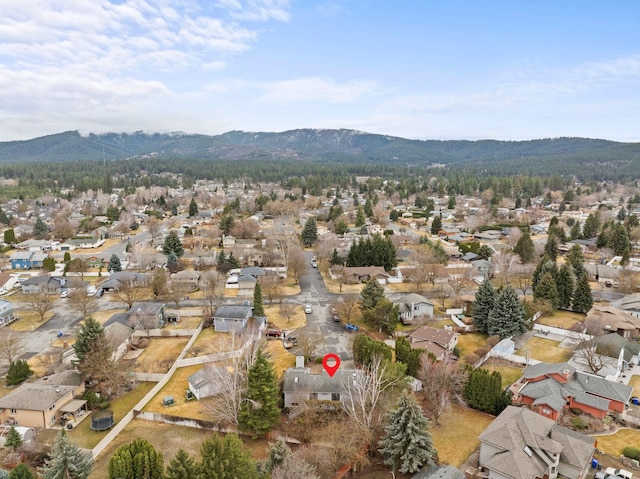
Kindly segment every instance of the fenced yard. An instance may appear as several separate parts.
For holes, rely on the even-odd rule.
[[[515,354],[519,356],[531,358],[544,362],[551,363],[567,362],[572,356],[572,350],[565,348],[559,346],[560,342],[537,337],[533,337],[521,348]]]
[[[121,359],[121,363],[123,370],[132,372],[151,373],[166,373],[178,357],[182,350],[188,342],[189,338],[183,337],[171,338],[147,338],[145,337],[141,339],[141,344],[144,348],[143,352],[135,359],[129,360]]]
[[[484,368],[492,372],[496,371],[500,373],[502,377],[502,388],[509,386],[517,381],[522,376],[523,366],[515,366],[504,360],[493,358],[491,358],[480,367]]]
[[[458,348],[460,352],[461,358],[465,356],[472,353],[479,348],[487,347],[487,335],[482,333],[476,332],[471,333],[461,334],[460,333],[458,341]]]
[[[572,326],[584,320],[585,314],[568,311],[557,311],[549,316],[545,315],[541,316],[536,322],[537,324],[564,329],[570,330]]]

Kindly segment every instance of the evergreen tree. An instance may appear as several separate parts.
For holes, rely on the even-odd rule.
[[[16,240],[15,233],[13,228],[5,230],[4,235],[4,242],[10,245],[14,245],[17,241]]]
[[[5,440],[5,446],[11,448],[14,452],[21,446],[23,442],[22,437],[18,431],[16,430],[14,426],[11,426]]]
[[[49,459],[45,460],[45,465],[43,469],[43,479],[86,479],[93,470],[94,462],[92,455],[81,450],[76,444],[72,442],[63,429],[56,437]]]
[[[283,439],[279,438],[273,443],[269,443],[268,456],[267,460],[265,464],[265,468],[267,472],[271,472],[274,468],[278,466],[284,462],[286,458],[290,457],[292,454],[291,450]]]
[[[556,282],[551,272],[546,272],[533,289],[534,297],[536,299],[540,299],[548,301],[550,303],[554,310],[557,309],[559,302],[559,297]]]
[[[56,262],[54,258],[50,256],[49,256],[43,260],[43,268],[50,272],[54,271],[56,266]]]
[[[454,209],[456,206],[456,199],[455,195],[451,194],[448,200],[448,204],[447,208],[450,210]]]
[[[621,264],[623,265],[627,263],[629,259],[631,248],[631,246],[627,230],[622,223],[618,223],[615,227],[611,236],[609,243],[614,252],[614,254],[622,257]]]
[[[68,251],[64,253],[63,262],[66,263],[67,263],[72,260],[71,259],[70,253]]]
[[[118,221],[120,216],[120,211],[117,206],[109,206],[106,211],[105,217],[106,215],[108,219],[111,223]]]
[[[400,213],[396,210],[394,209],[390,211],[389,217],[390,221],[394,222],[397,221],[400,216]]]
[[[495,304],[497,293],[495,289],[489,280],[485,279],[481,284],[475,295],[475,302],[473,308],[473,320],[477,330],[486,333],[488,328],[489,315]]]
[[[571,240],[580,239],[582,236],[580,228],[580,224],[579,222],[575,222],[571,228],[570,233],[570,238]]]
[[[571,305],[574,287],[574,279],[571,265],[565,262],[561,267],[559,271],[556,284],[558,296],[558,307],[562,309],[569,309]]]
[[[9,225],[10,223],[10,219],[6,214],[2,208],[0,206],[0,223],[4,224],[5,225]]]
[[[28,364],[26,360],[19,359],[11,362],[6,376],[6,384],[10,386],[16,385],[21,383],[30,377],[33,373]]]
[[[257,317],[264,317],[265,315],[263,304],[263,298],[261,290],[261,284],[257,281],[254,287],[253,302],[253,315]]]
[[[385,428],[385,436],[379,441],[380,451],[383,456],[385,464],[391,466],[393,472],[410,473],[415,473],[423,467],[430,467],[435,464],[434,459],[437,455],[429,429],[429,422],[411,395],[405,394],[400,399],[395,410],[388,415],[389,423]]]
[[[182,449],[179,449],[174,458],[171,460],[166,469],[165,475],[165,479],[197,479],[201,474],[200,466],[187,452]]]
[[[347,224],[344,220],[340,219],[335,223],[334,227],[334,231],[336,235],[343,235],[348,232],[349,228]]]
[[[550,234],[545,245],[544,253],[551,261],[556,262],[558,254],[558,241],[555,235]]]
[[[523,264],[533,261],[535,253],[535,247],[531,238],[530,234],[528,230],[523,231],[521,236],[518,240],[514,248],[514,252],[519,255],[520,259]]]
[[[233,216],[227,214],[222,216],[220,220],[219,227],[223,234],[228,235],[235,222]]]
[[[76,337],[76,341],[72,346],[79,361],[82,362],[86,354],[93,349],[97,343],[102,343],[107,341],[105,332],[101,325],[93,317],[88,317],[83,323]]]
[[[338,250],[334,248],[332,255],[330,259],[330,264],[333,265],[343,265],[344,263],[344,259],[339,255]]]
[[[501,374],[496,371],[490,372],[485,369],[471,369],[468,379],[463,392],[463,396],[471,408],[494,415],[500,414],[511,402],[509,397],[502,387],[502,381]]]
[[[195,198],[192,198],[189,204],[188,212],[189,216],[189,217],[193,217],[197,215],[199,211],[198,206],[195,200]]]
[[[318,235],[317,230],[317,226],[315,218],[309,218],[305,224],[301,234],[301,238],[304,246],[309,247],[313,245],[317,241]]]
[[[370,365],[374,358],[379,357],[383,360],[390,362],[392,358],[392,351],[391,347],[381,341],[376,340],[365,334],[357,334],[353,341],[352,349],[354,360],[357,364],[367,367]]]
[[[109,479],[163,479],[164,465],[163,455],[159,452],[147,441],[141,438],[137,438],[132,441],[121,446],[115,451],[109,462],[108,471],[108,475]]]
[[[547,273],[551,273],[552,277],[556,279],[558,275],[558,271],[556,263],[552,261],[545,255],[540,260],[536,266],[532,276],[532,289],[535,290],[536,286],[543,276]]]
[[[582,248],[578,245],[574,244],[569,251],[566,256],[566,260],[573,268],[574,277],[578,278],[584,270],[584,257],[582,252]]]
[[[407,368],[407,375],[415,378],[421,366],[421,361],[420,359],[422,354],[425,350],[421,348],[412,348],[409,340],[405,337],[397,337],[395,344],[395,355],[396,361],[405,364]]]
[[[521,334],[527,330],[524,315],[524,308],[514,288],[509,285],[502,289],[498,295],[494,306],[489,314],[487,332],[491,336],[496,335],[503,339]]]
[[[598,236],[600,230],[601,224],[600,216],[599,211],[595,213],[591,213],[587,218],[583,227],[583,237],[586,239],[590,239]]]
[[[483,245],[478,249],[477,256],[478,254],[478,259],[489,260],[493,254],[493,250],[487,245]]]
[[[23,463],[19,463],[14,469],[12,469],[9,475],[9,479],[35,479],[35,477],[27,465]]]
[[[35,223],[34,226],[33,230],[33,234],[36,238],[41,239],[45,238],[48,234],[48,228],[47,226],[41,218],[38,218]]]
[[[171,251],[168,256],[166,266],[169,271],[173,273],[177,271],[178,269],[178,258],[175,252]]]
[[[430,231],[432,235],[437,235],[442,228],[442,219],[441,215],[436,215],[432,220],[431,229]]]
[[[259,475],[255,461],[251,457],[251,452],[243,450],[243,445],[237,434],[226,434],[222,439],[219,435],[215,434],[204,442],[201,447],[202,464],[201,467],[202,474],[200,479],[259,479]]]
[[[574,293],[572,309],[578,312],[586,313],[593,307],[593,299],[591,289],[588,280],[588,274],[585,272],[578,277]]]
[[[122,267],[120,258],[117,254],[113,253],[110,258],[107,270],[112,273],[114,272],[118,272],[122,271]]]
[[[378,328],[379,332],[391,333],[395,328],[399,320],[399,307],[385,298],[380,298],[372,309],[363,309],[362,314],[363,320],[368,324],[374,327]]]
[[[184,251],[183,246],[179,237],[175,230],[171,230],[167,235],[164,242],[163,247],[163,253],[165,256],[169,256],[171,252],[174,252],[177,258],[183,257]]]
[[[9,477],[9,472],[3,469],[0,469],[0,479],[8,479]]]
[[[250,433],[257,437],[266,434],[277,422],[281,412],[278,406],[279,398],[279,392],[276,375],[271,364],[260,350],[254,363],[248,370],[247,389],[238,417],[238,423],[241,431]]]
[[[366,216],[370,218],[374,216],[373,206],[371,201],[368,197],[365,202],[364,208],[364,212]]]
[[[357,228],[361,227],[365,225],[366,219],[363,207],[358,205],[356,214],[355,227]]]
[[[373,309],[380,299],[384,297],[384,290],[383,286],[374,279],[372,279],[365,284],[360,293],[360,305],[362,310]]]

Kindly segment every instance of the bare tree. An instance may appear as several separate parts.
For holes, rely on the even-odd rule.
[[[129,253],[130,263],[135,264],[138,270],[143,271],[148,269],[151,267],[153,259],[150,250],[142,244],[134,244],[131,248]]]
[[[309,269],[309,265],[304,254],[304,252],[300,246],[296,246],[291,248],[288,259],[288,271],[294,279],[297,284],[300,279]]]
[[[45,375],[49,375],[55,373],[61,365],[62,361],[62,355],[61,351],[49,353],[39,354],[34,358],[38,361],[39,367],[43,370]]]
[[[53,308],[54,304],[52,296],[43,291],[28,293],[26,305],[27,305],[27,309],[38,314],[41,322],[43,322],[47,313]]]
[[[423,398],[423,403],[427,413],[438,426],[439,419],[452,402],[462,403],[462,393],[465,382],[465,375],[461,370],[457,362],[452,360],[447,359],[440,361],[435,361],[431,359],[426,355],[422,355],[422,366],[419,377],[425,386],[422,390]]]
[[[350,375],[342,379],[342,385],[347,394],[344,403],[345,412],[354,422],[363,435],[368,435],[378,428],[383,421],[386,411],[382,406],[387,392],[404,379],[400,375],[390,379],[386,373],[389,364],[379,357],[374,357],[367,370],[360,370],[355,379]]]
[[[497,271],[497,276],[500,280],[501,285],[509,284],[512,270],[513,270],[518,261],[518,257],[510,251],[506,250],[502,250],[493,257],[493,263],[495,264]]]
[[[130,284],[123,284],[113,293],[113,297],[117,300],[124,302],[128,305],[129,309],[136,302],[142,300],[145,296],[145,291],[143,288]]]
[[[174,280],[167,283],[166,294],[166,298],[174,302],[176,308],[178,308],[180,302],[184,299],[186,294],[191,290],[187,285]]]
[[[519,268],[519,270],[515,276],[515,281],[518,287],[522,292],[523,296],[527,295],[532,286],[532,272],[529,267],[528,269]]]
[[[247,387],[248,379],[248,371],[254,363],[261,345],[250,337],[255,331],[239,333],[231,333],[229,338],[232,357],[218,362],[207,368],[207,380],[218,386],[217,393],[203,402],[206,408],[212,415],[217,424],[225,424],[238,425],[238,416]]]
[[[617,362],[617,358],[610,357],[605,353],[608,353],[606,345],[600,343],[599,345],[598,336],[592,337],[585,335],[576,345],[574,351],[574,357],[577,362],[586,365],[592,373],[597,374],[605,367],[610,365],[615,366]]]
[[[5,326],[0,328],[0,355],[9,365],[18,358],[24,350],[22,343],[22,335],[19,333]]]
[[[296,304],[281,302],[279,307],[280,313],[286,319],[289,323],[294,315],[295,315],[297,308]]]
[[[409,272],[408,277],[415,285],[418,293],[421,293],[425,284],[430,282],[433,286],[442,266],[434,255],[430,250],[421,249],[413,252],[410,259],[415,266]]]
[[[309,464],[300,456],[296,454],[290,454],[271,471],[271,479],[320,479],[320,476],[316,472],[316,466]]]
[[[278,298],[281,284],[281,280],[279,276],[274,274],[270,274],[260,278],[260,280],[262,291],[265,297],[272,303]]]
[[[84,319],[97,309],[97,300],[95,296],[89,296],[85,288],[73,288],[67,299],[70,308],[79,313],[82,317]]]
[[[464,269],[455,274],[450,274],[447,282],[453,293],[455,297],[459,296],[461,291],[465,288],[470,280],[471,280],[472,270],[471,268],[464,268]]]
[[[223,295],[224,282],[220,274],[215,271],[207,271],[200,277],[200,287],[203,292],[203,309],[204,321],[205,327],[209,325],[218,306]]]
[[[316,335],[309,334],[302,331],[297,336],[298,341],[298,345],[307,362],[314,358],[317,351],[320,338]]]
[[[353,317],[359,308],[360,296],[357,294],[347,294],[342,297],[340,301],[336,302],[334,306],[337,311],[340,318],[346,322],[350,323]]]
[[[84,356],[78,367],[80,371],[86,378],[90,378],[95,384],[96,391],[109,397],[123,384],[123,377],[113,359],[113,349],[105,336],[104,341],[96,341],[92,343],[92,347]]]
[[[162,227],[162,223],[160,220],[153,216],[149,216],[148,222],[147,225],[148,230],[152,238],[152,240],[159,236],[161,225]]]

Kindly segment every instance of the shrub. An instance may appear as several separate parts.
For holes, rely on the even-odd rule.
[[[482,357],[487,354],[490,350],[491,349],[487,346],[483,347],[481,347],[476,349],[476,350],[473,352],[479,356],[477,357]]]
[[[640,448],[632,446],[628,446],[624,448],[622,452],[624,456],[629,458],[631,459],[640,460]]]
[[[487,346],[490,348],[492,348],[500,342],[500,337],[496,335],[492,336],[489,336],[487,339]]]
[[[575,429],[579,431],[584,430],[588,428],[588,426],[585,422],[581,417],[575,417],[570,419],[570,421],[572,425]]]

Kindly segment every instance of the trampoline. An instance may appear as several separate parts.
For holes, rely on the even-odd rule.
[[[99,432],[107,430],[111,428],[115,423],[112,410],[107,409],[105,410],[99,411],[92,413],[90,430]]]

